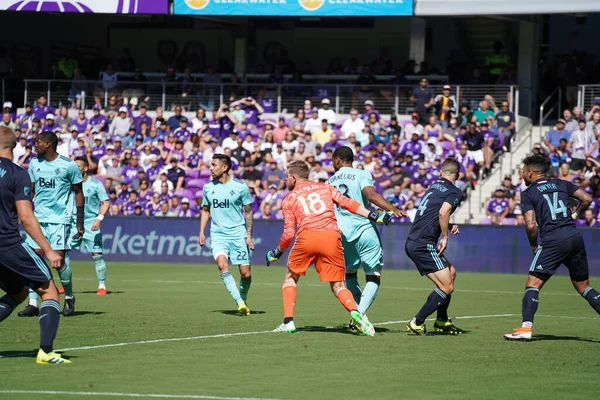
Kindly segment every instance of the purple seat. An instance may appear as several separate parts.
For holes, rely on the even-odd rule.
[[[197,189],[202,189],[204,185],[208,182],[208,179],[200,178],[196,179],[191,179],[190,181],[186,183],[186,187],[190,189],[194,188]]]
[[[201,173],[197,170],[191,170],[186,172],[186,177],[193,178],[191,179],[195,179],[199,178],[200,174]]]
[[[204,170],[200,171],[198,178],[205,177],[210,177],[211,175],[211,173],[209,169],[202,169]]]
[[[184,197],[189,199],[193,198],[194,192],[194,191],[187,189],[179,189],[175,194],[181,198],[185,198]]]
[[[201,190],[196,192],[195,191],[194,198],[199,199],[197,198],[201,198],[204,196],[202,196],[203,194]]]

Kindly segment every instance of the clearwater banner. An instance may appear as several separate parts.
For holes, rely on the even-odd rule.
[[[181,15],[260,16],[385,16],[413,16],[413,0],[174,0],[174,13]]]
[[[167,14],[169,11],[168,0],[0,0],[0,10],[38,12],[99,13],[119,14]]]
[[[205,246],[201,247],[197,244],[199,227],[199,219],[177,219],[176,223],[172,218],[136,218],[130,217],[114,218],[108,217],[102,224],[104,250],[107,260],[129,262],[176,262],[196,264],[214,264],[210,249],[210,235]],[[451,237],[449,247],[445,254],[459,271],[505,273],[527,273],[533,257],[523,228],[515,227],[498,227],[471,225],[461,227],[461,234]],[[391,225],[379,227],[381,238],[384,246],[385,262],[384,268],[415,270],[413,264],[405,256],[404,245],[410,225]],[[283,229],[283,221],[255,221],[254,240],[256,248],[253,254],[253,264],[264,265],[266,252],[277,245]],[[600,276],[600,229],[580,229],[586,242],[591,274]],[[77,260],[90,260],[92,256],[72,250],[71,257]],[[289,251],[276,265],[281,266],[285,265]]]

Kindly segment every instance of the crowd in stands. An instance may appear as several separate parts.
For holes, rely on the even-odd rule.
[[[532,149],[534,153],[542,154],[548,157],[551,163],[550,176],[569,181],[581,187],[592,196],[593,201],[589,209],[576,222],[577,226],[600,227],[600,160],[599,151],[600,129],[600,100],[587,112],[583,112],[579,107],[564,110],[563,117],[557,121],[556,127],[548,132],[542,143],[535,143]],[[504,225],[524,225],[524,219],[520,205],[520,194],[526,187],[523,182],[522,177],[514,186],[510,176],[505,176],[503,185],[496,190],[493,198],[488,202],[486,210],[487,218],[480,222],[485,224]],[[568,205],[572,208],[577,205],[573,203]]]

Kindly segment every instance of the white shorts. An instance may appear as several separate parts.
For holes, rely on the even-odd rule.
[[[479,164],[484,162],[484,156],[483,151],[481,148],[480,150],[472,151],[468,150],[467,153],[470,156],[475,160],[475,162]]]

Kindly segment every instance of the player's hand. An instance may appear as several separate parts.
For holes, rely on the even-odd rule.
[[[283,254],[279,249],[279,247],[276,247],[276,248],[267,252],[266,257],[267,266],[271,266],[269,265],[274,262],[279,260]]]
[[[376,223],[379,224],[385,224],[386,226],[389,225],[390,222],[392,217],[392,213],[387,211],[385,211],[380,213],[378,218],[377,219]]]
[[[408,215],[404,211],[397,208],[396,208],[391,212],[393,217],[398,218],[405,217]]]
[[[453,225],[451,229],[451,233],[452,235],[456,235],[460,233],[458,225]]]
[[[248,246],[251,251],[254,251],[255,248],[253,240],[251,235],[248,235],[246,242]]]
[[[201,246],[205,246],[204,245],[206,241],[206,238],[204,234],[202,232],[199,236],[198,240],[198,244]]]
[[[448,238],[446,237],[442,237],[439,242],[437,248],[438,252],[437,255],[440,256],[441,256],[446,249],[447,247],[448,242]]]
[[[539,248],[540,247],[536,245],[534,246],[530,246],[532,251],[534,255],[536,254]]]
[[[100,227],[101,222],[99,220],[95,220],[91,227],[91,230],[94,231],[98,231]]]
[[[45,253],[45,257],[50,261],[51,267],[55,269],[59,269],[62,268],[64,260],[62,256],[53,250],[50,251]]]

